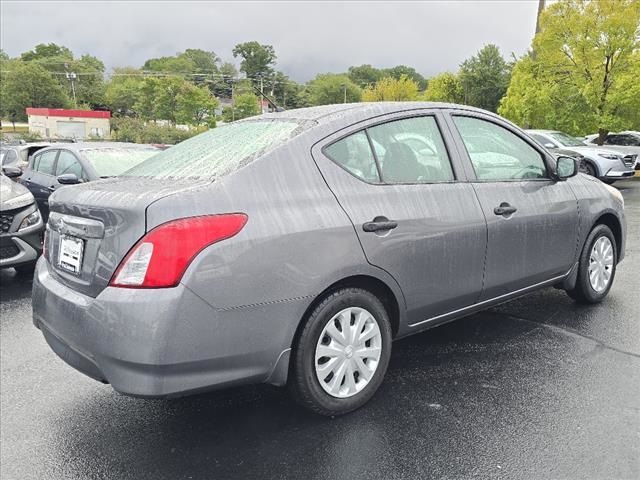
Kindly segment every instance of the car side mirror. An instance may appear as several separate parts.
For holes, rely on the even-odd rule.
[[[559,180],[563,180],[575,176],[578,172],[578,164],[576,159],[572,157],[566,156],[558,156],[556,163],[556,174]]]
[[[5,166],[7,167],[2,167],[2,170],[5,176],[9,178],[17,178],[21,176],[23,172],[20,168],[16,167]]]
[[[544,147],[550,149],[555,149],[556,147],[553,143],[547,142],[548,143],[544,143]]]
[[[72,173],[68,173],[66,174],[58,175],[57,180],[60,184],[67,185],[79,184],[81,181],[77,176],[76,174]]]

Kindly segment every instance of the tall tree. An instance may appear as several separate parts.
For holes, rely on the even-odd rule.
[[[502,56],[497,46],[490,44],[482,48],[477,54],[466,60],[461,65],[459,75],[460,81],[464,91],[465,103],[477,107],[496,112],[501,98],[503,97],[509,84],[511,67]]]
[[[374,102],[377,101],[412,101],[417,99],[418,95],[418,84],[412,79],[402,74],[399,79],[388,77],[379,80],[374,86],[368,87],[363,91],[362,97],[362,101]]]
[[[464,103],[464,90],[457,75],[449,72],[445,72],[429,79],[427,88],[422,97],[425,101],[432,101],[454,103]]]
[[[383,77],[383,73],[380,69],[376,68],[369,64],[364,64],[359,66],[350,66],[348,69],[347,75],[352,82],[361,87],[365,87],[374,85]]]
[[[69,106],[70,100],[60,85],[44,67],[35,62],[25,62],[17,61],[12,64],[11,71],[7,72],[0,87],[0,103],[5,114],[18,120],[26,120],[26,107],[44,107],[57,108]]]
[[[535,127],[558,128],[562,127],[575,134],[598,130],[601,139],[611,130],[634,127],[638,129],[638,82],[640,47],[640,2],[633,0],[606,1],[566,0],[551,4],[542,13],[540,19],[540,32],[534,37],[533,50],[536,56],[528,55],[519,60],[506,96],[502,102],[500,113],[515,121]]]
[[[42,60],[54,58],[57,58],[70,61],[73,60],[73,54],[69,48],[53,43],[47,44],[39,44],[35,46],[33,50],[21,54],[21,60],[26,61]]]
[[[257,115],[260,113],[260,109],[258,97],[254,94],[249,92],[241,93],[235,97],[233,105],[224,109],[222,117],[225,122],[229,122]]]
[[[309,83],[310,97],[312,105],[322,105],[329,104],[344,103],[346,98],[347,103],[360,101],[362,94],[360,87],[351,81],[347,75],[327,73],[329,74],[320,74],[313,80]]]
[[[384,77],[391,77],[399,81],[403,75],[410,79],[414,81],[417,85],[419,90],[424,90],[427,86],[427,82],[425,78],[415,70],[415,68],[404,65],[399,65],[394,67],[382,70],[382,72]]]
[[[273,46],[261,44],[254,41],[237,44],[232,51],[234,57],[241,57],[240,71],[246,74],[248,78],[255,82],[259,82],[259,78],[266,79],[271,77],[274,72],[274,66],[277,58]]]
[[[143,81],[142,71],[131,67],[123,67],[119,68],[114,68],[113,74],[105,89],[105,103],[111,110],[115,114],[119,116],[128,115],[135,115],[134,106],[139,98],[141,84]]]

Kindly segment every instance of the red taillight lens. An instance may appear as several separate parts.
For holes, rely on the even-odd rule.
[[[137,242],[118,267],[110,282],[110,286],[128,288],[163,288],[176,286],[191,262],[199,252],[208,246],[225,239],[232,237],[242,230],[248,219],[247,215],[241,213],[227,214],[185,218],[168,222],[153,229]]]

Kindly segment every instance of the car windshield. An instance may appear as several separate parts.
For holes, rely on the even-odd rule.
[[[294,120],[260,119],[233,123],[215,128],[187,140],[158,154],[153,158],[124,173],[125,176],[139,176],[159,178],[176,178],[215,179],[236,171],[267,152],[286,142],[310,126],[311,122],[302,122]]]
[[[117,176],[146,160],[152,156],[158,154],[160,150],[152,147],[146,148],[134,147],[136,148],[118,147],[102,147],[98,148],[83,149],[82,153],[91,163],[100,177],[108,177]]]
[[[574,137],[572,137],[562,132],[553,132],[548,134],[562,145],[566,147],[577,146],[586,146],[585,143]]]

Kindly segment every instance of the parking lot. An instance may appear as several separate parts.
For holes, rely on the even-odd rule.
[[[319,478],[505,478],[640,479],[640,178],[616,184],[625,197],[628,226],[626,258],[619,268],[612,291],[603,304],[590,307],[577,305],[561,291],[550,289],[395,343],[387,378],[371,402],[354,413],[334,420],[312,415],[293,404],[285,391],[266,386],[248,387],[179,399],[150,401],[125,397],[75,371],[54,355],[31,321],[31,279],[17,276],[12,269],[0,272],[1,425],[1,479],[8,479]]]

